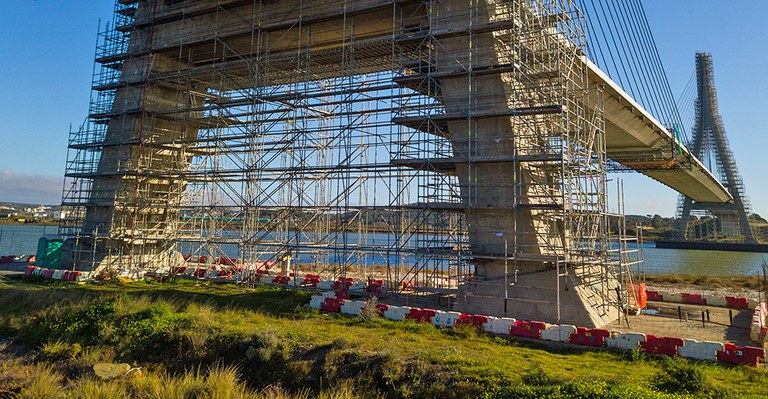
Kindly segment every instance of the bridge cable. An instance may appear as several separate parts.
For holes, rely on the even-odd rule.
[[[608,43],[607,39],[607,35],[605,34],[605,30],[603,26],[602,19],[597,16],[598,11],[594,4],[594,0],[590,0],[596,17],[597,23],[600,29],[603,38],[606,44],[606,48],[612,64],[613,64],[613,70],[617,72],[612,76],[615,80],[618,77],[619,83],[622,87],[626,86],[623,81],[621,74],[618,73],[619,70],[614,56],[613,55],[613,51],[611,51],[610,43]],[[608,66],[607,61],[604,66],[604,68]],[[607,69],[607,71],[610,77],[611,75]],[[596,38],[595,40],[600,40]]]
[[[614,0],[588,0],[580,0],[582,12],[585,14],[589,30],[587,51],[591,59],[595,62],[613,79],[662,122],[672,126],[682,135],[681,140],[687,144],[689,143],[686,126],[680,113],[679,105],[672,92],[642,5],[639,0],[630,3]]]
[[[651,83],[649,89],[655,93],[655,97],[658,102],[657,107],[662,109],[660,111],[667,124],[673,125],[680,122],[675,117],[675,109],[676,105],[673,98],[671,99],[664,95],[665,91],[662,77],[656,64],[652,63],[653,55],[656,51],[655,47],[651,45],[647,35],[642,34],[642,30],[639,24],[632,24],[632,29],[640,43],[646,72],[649,76]],[[625,8],[630,15],[629,20],[637,22],[641,20],[636,9],[630,9],[627,3],[623,3]]]
[[[644,31],[647,38],[650,42],[649,45],[652,50],[655,57],[655,64],[658,70],[658,74],[667,99],[671,99],[673,115],[677,122],[683,124],[677,108],[674,104],[674,96],[672,92],[663,62],[661,60],[656,43],[650,28],[646,14],[639,0],[635,0],[634,4],[636,5],[637,14],[641,17],[642,26],[644,27]],[[686,145],[690,145],[690,142],[687,136],[685,136]]]
[[[642,90],[649,102],[653,104],[652,112],[657,115],[666,117],[663,113],[667,112],[663,106],[663,100],[660,96],[660,91],[657,90],[658,82],[654,82],[652,74],[652,67],[646,61],[644,63],[646,50],[641,46],[643,42],[635,29],[623,29],[625,41],[632,45],[632,49],[628,52],[638,67],[631,73],[640,75],[641,84],[638,90]],[[618,10],[617,15],[622,15],[622,26],[633,28],[631,21],[635,19],[627,16],[626,8],[621,6],[621,2],[617,3],[613,0],[613,2]],[[627,38],[627,32],[632,36],[631,40]],[[640,60],[637,59],[640,54]]]
[[[618,44],[622,42],[620,37],[617,42],[618,33],[618,26],[612,15],[609,17],[605,9],[603,1],[597,1],[600,5],[602,13],[606,18],[606,24],[609,28],[610,38],[613,45],[617,53],[619,53],[619,49],[623,50],[624,56],[622,59],[621,54],[617,54],[623,71],[632,95],[640,94],[634,90],[630,89],[638,86],[634,76],[629,73],[624,61],[624,58],[627,58],[627,64],[629,63],[627,51]],[[644,96],[640,96],[640,98],[645,104]],[[634,81],[634,86],[631,85]]]

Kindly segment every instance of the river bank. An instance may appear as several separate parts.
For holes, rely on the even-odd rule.
[[[32,220],[21,218],[0,218],[0,226],[9,225],[45,226],[58,226],[58,221],[54,219],[38,219]]]
[[[744,297],[757,301],[766,299],[761,297],[760,292],[763,288],[763,279],[756,276],[717,276],[695,275],[671,274],[650,274],[646,276],[646,283],[649,290],[662,291],[673,293],[686,293],[719,296],[720,297],[729,296]]]
[[[36,392],[52,392],[56,395],[36,397],[81,397],[87,389],[110,392],[112,398],[166,397],[211,397],[212,388],[226,389],[230,398],[458,398],[475,397],[492,399],[593,397],[600,398],[756,398],[768,395],[768,371],[678,360],[671,361],[632,353],[575,349],[548,349],[509,337],[494,337],[470,328],[442,329],[422,323],[352,318],[305,309],[310,294],[263,287],[252,289],[237,286],[191,282],[76,285],[32,280],[19,277],[0,277],[0,338],[14,343],[0,348],[0,391],[32,398]],[[126,363],[142,374],[103,381],[92,376],[94,363]],[[684,373],[697,381],[676,380],[678,373]]]
[[[655,248],[654,243],[646,243],[642,248],[645,258],[645,271],[649,274],[672,274],[695,275],[724,276],[754,276],[761,271],[762,261],[766,254],[699,250],[665,249]],[[57,234],[57,228],[53,226],[6,225],[0,225],[0,255],[12,255],[32,254],[36,253],[38,240],[43,234]],[[372,233],[365,236],[368,243],[389,243],[388,236],[382,233]],[[228,257],[238,257],[238,245],[223,245],[222,249]],[[368,264],[387,264],[384,260],[379,257],[372,256],[361,260]],[[354,243],[361,240],[355,233],[349,233],[348,242]],[[395,255],[391,260],[396,264],[397,260]],[[295,262],[306,262],[297,258]],[[183,249],[186,254],[190,249]]]

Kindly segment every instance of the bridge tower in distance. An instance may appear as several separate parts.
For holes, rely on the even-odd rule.
[[[737,239],[749,243],[757,242],[748,222],[750,207],[742,179],[738,172],[734,157],[730,149],[723,122],[718,110],[717,94],[714,83],[714,77],[711,53],[696,53],[697,95],[696,103],[696,119],[693,135],[692,152],[713,171],[715,167],[720,180],[733,197],[733,201],[725,204],[699,203],[682,194],[678,205],[679,229],[680,238],[687,240]],[[690,216],[699,216],[699,220],[692,220]]]

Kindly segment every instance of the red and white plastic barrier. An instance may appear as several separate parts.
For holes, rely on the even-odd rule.
[[[541,337],[543,340],[559,342],[569,342],[571,335],[577,333],[577,327],[573,325],[553,325],[548,327],[541,333]]]
[[[611,336],[605,339],[606,347],[615,349],[632,350],[639,348],[641,342],[645,342],[646,338],[646,334],[633,332],[625,333],[616,331],[611,333]]]
[[[511,327],[510,332],[511,335],[515,336],[528,338],[541,339],[542,330],[543,331],[547,328],[547,324],[543,322],[535,321],[525,321],[517,320],[515,324]]]
[[[362,309],[366,307],[366,301],[359,301],[345,300],[340,309],[340,313],[345,314],[359,316]]]
[[[483,327],[488,321],[489,317],[482,315],[474,315],[460,314],[459,319],[457,321],[457,325],[473,325],[477,327],[483,328]]]
[[[432,318],[436,315],[436,311],[431,309],[424,309],[415,307],[410,309],[409,313],[406,315],[406,319],[412,319],[418,321],[427,322],[431,322]]]
[[[82,281],[87,280],[88,274],[78,271],[74,271],[58,269],[49,269],[41,268],[35,265],[26,266],[25,273],[26,276],[39,276],[47,279],[51,279],[63,281]]]
[[[740,364],[754,366],[759,366],[760,360],[765,360],[765,352],[763,348],[752,347],[748,346],[743,347],[732,344],[725,344],[723,350],[716,353],[717,361],[732,364]]]
[[[596,328],[590,329],[582,327],[578,327],[576,332],[570,335],[569,342],[576,345],[596,347],[605,347],[606,343],[605,340],[611,336],[611,332],[609,330]]]
[[[454,327],[462,316],[461,312],[447,311],[433,311],[435,312],[431,319],[431,324],[442,327]]]
[[[647,290],[647,300],[649,301],[679,303],[723,307],[738,309],[748,309],[757,305],[757,302],[745,297],[723,296],[725,297],[692,293],[674,293],[663,291]]]
[[[411,307],[405,306],[389,306],[386,312],[384,312],[383,317],[390,320],[399,321],[405,320],[405,319],[411,310]]]
[[[517,320],[513,318],[504,318],[490,317],[489,315],[487,323],[483,327],[484,331],[491,333],[498,334],[509,334],[512,326],[516,323]]]
[[[708,306],[724,307],[728,307],[728,303],[725,298],[724,296],[707,295],[704,297]]]
[[[321,280],[320,275],[311,274],[307,274],[304,278],[301,283],[302,286],[313,287],[317,287],[318,283],[320,283]]]
[[[325,300],[326,298],[322,296],[318,295],[316,295],[311,297],[309,306],[313,309],[320,309],[322,304]]]
[[[674,337],[658,337],[654,335],[648,334],[645,341],[640,343],[640,347],[644,352],[663,355],[673,356],[678,354],[678,347],[684,345],[684,341],[682,339]]]
[[[678,347],[678,354],[683,357],[700,360],[704,360],[717,361],[717,353],[724,350],[724,346],[722,343],[709,341],[700,342],[692,339],[686,339],[683,346]]]
[[[756,306],[754,311],[750,329],[750,339],[754,342],[761,344],[766,341],[766,335],[768,335],[768,308],[765,303],[761,303]]]

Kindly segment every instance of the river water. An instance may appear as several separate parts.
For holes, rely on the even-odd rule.
[[[24,255],[35,254],[37,249],[38,239],[46,234],[56,234],[58,229],[57,226],[16,225],[0,225],[0,256],[5,255]]]
[[[662,249],[655,248],[653,243],[645,243],[644,248],[646,272],[650,274],[669,274],[673,273],[684,274],[711,275],[754,275],[760,270],[763,258],[768,259],[768,254],[716,251],[694,250]],[[10,225],[0,225],[0,255],[15,254],[32,254],[36,252],[38,238],[45,234],[56,234],[57,228],[53,226]],[[229,256],[236,257],[237,253],[233,253]]]

